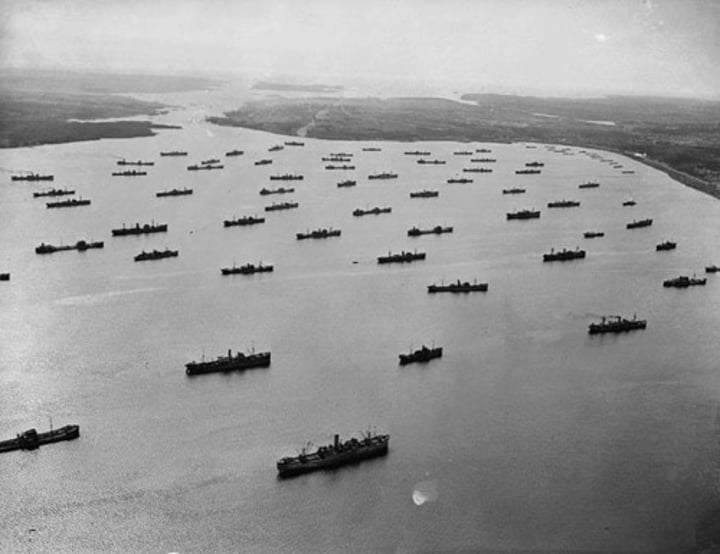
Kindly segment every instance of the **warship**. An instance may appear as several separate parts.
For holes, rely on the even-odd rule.
[[[195,375],[229,371],[242,370],[259,367],[269,367],[271,360],[271,352],[253,353],[245,354],[238,352],[233,356],[229,348],[227,356],[219,356],[216,360],[210,361],[190,362],[186,364],[186,375]]]
[[[426,362],[432,359],[441,357],[443,352],[443,347],[435,347],[429,348],[424,345],[419,349],[406,354],[399,354],[399,365],[405,365],[411,363],[422,362]]]
[[[603,316],[600,323],[591,323],[589,326],[589,334],[616,333],[625,332],[638,329],[645,329],[647,325],[647,320],[638,320],[634,315],[632,319],[626,319],[619,316]]]
[[[294,457],[284,457],[276,462],[279,477],[284,478],[290,477],[317,470],[335,468],[359,462],[366,459],[387,455],[390,435],[374,435],[369,433],[360,440],[353,438],[342,443],[336,433],[333,443],[326,446],[321,446],[314,452],[308,452],[308,447],[303,448],[299,455]]]
[[[143,250],[142,252],[134,257],[134,262],[157,260],[172,257],[178,257],[179,253],[176,249],[175,251],[168,249],[163,250],[165,251],[154,250],[147,252]]]
[[[581,249],[577,248],[573,250],[564,249],[559,251],[555,251],[552,248],[550,253],[543,254],[543,262],[562,261],[567,261],[577,259],[584,259],[586,256],[586,251]]]
[[[78,425],[67,425],[57,429],[52,429],[46,432],[38,433],[36,429],[32,428],[21,433],[18,433],[15,439],[0,441],[0,453],[18,450],[33,450],[38,448],[42,445],[57,442],[76,439],[80,436]]]
[[[428,293],[440,293],[444,292],[455,293],[466,293],[479,291],[485,293],[488,289],[488,283],[477,283],[477,279],[472,283],[466,281],[462,282],[458,279],[455,283],[443,284],[438,285],[434,284],[428,285]]]

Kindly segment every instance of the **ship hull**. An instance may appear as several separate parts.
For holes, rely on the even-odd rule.
[[[222,362],[192,363],[186,364],[186,375],[196,375],[221,372],[237,371],[261,367],[269,367],[271,360],[270,353],[264,355],[256,355],[252,357],[246,357],[240,360],[233,360],[229,362]]]
[[[283,478],[294,477],[302,474],[325,469],[332,469],[347,465],[358,463],[364,460],[387,455],[389,447],[389,440],[379,444],[375,444],[346,452],[334,453],[324,458],[317,456],[309,456],[307,462],[294,461],[282,466],[278,465],[278,477]]]
[[[79,426],[75,425],[68,425],[62,428],[42,433],[38,433],[36,441],[29,442],[20,438],[0,441],[0,453],[16,450],[30,450],[35,449],[42,445],[68,440],[72,440],[80,436],[79,430]]]

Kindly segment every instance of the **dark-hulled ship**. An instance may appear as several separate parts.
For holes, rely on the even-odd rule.
[[[341,230],[337,229],[327,228],[322,228],[314,230],[304,233],[296,233],[296,240],[311,239],[322,239],[332,237],[336,237],[341,236]]]
[[[362,150],[364,152],[379,152],[383,150],[379,147],[363,147]]]
[[[545,164],[537,161],[535,161],[526,163],[525,162],[525,166],[528,167],[544,167]]]
[[[265,196],[265,195],[278,194],[295,193],[295,188],[289,188],[279,187],[275,189],[270,189],[263,187],[259,192],[259,194]]]
[[[408,151],[404,152],[404,155],[419,156],[428,156],[432,154],[428,151],[424,151],[416,150],[414,151]]]
[[[0,281],[9,281],[10,279],[10,273],[4,272],[5,273],[0,273]]]
[[[663,281],[663,287],[686,288],[692,286],[702,286],[706,285],[707,278],[701,278],[685,276],[679,276],[679,277]]]
[[[146,161],[128,161],[124,159],[117,161],[117,165],[120,166],[154,166],[154,162]]]
[[[39,433],[33,428],[17,434],[16,438],[2,441],[0,441],[0,453],[18,450],[33,450],[39,448],[39,446],[56,442],[77,439],[80,435],[79,430],[79,426],[73,424],[45,432]]]
[[[193,189],[186,188],[180,189],[172,188],[174,189],[162,191],[156,193],[156,197],[171,197],[187,195],[193,195]]]
[[[186,374],[191,375],[208,374],[208,373],[232,371],[242,370],[260,367],[268,367],[271,362],[271,352],[254,353],[244,354],[238,351],[234,356],[229,348],[227,356],[219,356],[216,360],[210,361],[190,362],[186,364]]]
[[[325,162],[344,163],[351,162],[353,158],[341,156],[326,156],[328,157],[323,157],[322,156],[321,161]]]
[[[304,448],[299,455],[294,457],[283,457],[275,463],[280,477],[285,478],[290,477],[317,470],[335,468],[346,465],[357,463],[363,460],[386,455],[388,451],[389,435],[385,434],[379,435],[368,435],[359,440],[354,438],[341,443],[339,439],[339,435],[335,434],[333,444],[319,447],[315,452],[308,452]]]
[[[526,210],[521,210],[514,212],[507,212],[506,216],[508,220],[519,219],[523,220],[528,219],[540,218],[540,210],[530,210],[524,209]]]
[[[168,228],[167,224],[146,223],[141,226],[139,222],[131,227],[127,227],[123,224],[121,228],[112,229],[111,231],[113,236],[122,236],[135,235],[148,234],[162,232],[167,232]]]
[[[581,203],[579,201],[565,200],[558,201],[549,202],[547,205],[548,208],[560,208],[579,207]]]
[[[357,185],[357,181],[353,180],[343,180],[345,181],[338,182],[337,185],[338,188],[344,188],[353,187]]]
[[[84,199],[81,197],[79,198],[75,198],[59,201],[46,203],[46,208],[50,209],[53,208],[57,208],[74,207],[90,205],[91,201],[88,199]]]
[[[656,245],[656,251],[667,251],[675,249],[677,247],[677,243],[672,241],[665,241]]]
[[[495,163],[498,161],[494,158],[473,158],[469,160],[472,163]]]
[[[398,178],[398,174],[397,173],[385,172],[381,172],[381,173],[369,175],[367,179],[374,180],[381,180],[394,179]]]
[[[465,178],[451,178],[446,181],[449,184],[462,184],[473,183],[473,179]]]
[[[224,220],[224,227],[239,226],[245,226],[264,223],[265,219],[264,217],[250,216],[245,216],[229,220]]]
[[[490,168],[480,167],[472,167],[468,168],[463,168],[462,171],[466,173],[491,173],[494,171]]]
[[[175,250],[166,249],[161,251],[153,249],[153,250],[149,252],[143,251],[139,254],[134,257],[135,262],[156,260],[173,257],[179,257],[179,251]]]
[[[586,251],[578,248],[574,250],[563,249],[559,251],[555,251],[552,248],[550,253],[543,254],[543,262],[562,261],[568,261],[576,259],[584,259],[586,256]]]
[[[202,166],[203,165],[213,165],[221,163],[221,160],[216,158],[212,158],[210,159],[204,160],[200,162]]]
[[[283,203],[274,203],[269,206],[265,206],[264,210],[268,212],[273,211],[287,210],[296,208],[300,207],[298,202],[285,202]]]
[[[54,176],[49,174],[45,175],[40,174],[36,173],[30,173],[25,175],[15,175],[11,176],[11,181],[54,181]]]
[[[652,219],[648,218],[649,219],[638,220],[634,220],[634,221],[627,224],[626,227],[628,229],[633,229],[638,228],[647,227],[652,225],[653,221]]]
[[[603,237],[605,233],[604,232],[596,231],[586,231],[588,232],[584,232],[583,236],[588,239],[593,238]]]
[[[401,253],[395,254],[388,252],[388,256],[381,256],[377,258],[377,264],[400,263],[409,263],[418,260],[423,260],[427,257],[425,252],[416,252],[402,251]]]
[[[622,206],[634,206],[636,205],[636,201],[632,200],[627,200],[622,203]]]
[[[426,190],[411,192],[409,194],[411,198],[433,198],[439,196],[439,191],[435,190],[430,190],[424,189]]]
[[[418,164],[423,165],[427,164],[432,165],[442,165],[447,164],[445,160],[434,159],[430,160],[423,159],[419,159],[415,162]]]
[[[292,146],[301,147],[305,146],[305,143],[304,142],[296,141],[285,141],[284,144],[286,146]]]
[[[503,189],[502,193],[505,194],[522,194],[526,192],[526,189],[517,187],[512,187],[514,188],[507,189]]]
[[[492,151],[491,149],[483,148],[479,148],[481,149],[476,149],[476,153],[492,153]]]
[[[296,180],[304,180],[304,175],[286,173],[287,174],[272,175],[268,178],[272,181],[275,180],[287,181]]]
[[[180,151],[174,150],[176,151],[166,151],[160,152],[160,156],[163,157],[176,157],[187,156],[189,152],[185,151]]]
[[[224,168],[224,166],[220,164],[207,164],[201,165],[195,164],[193,165],[187,166],[187,170],[191,171],[208,170],[220,170]]]
[[[46,197],[55,197],[60,196],[71,195],[75,194],[76,190],[64,189],[59,189],[53,188],[45,191],[33,192],[33,198]]]
[[[72,245],[58,245],[58,246],[42,243],[37,247],[35,249],[36,254],[49,254],[61,251],[78,250],[76,251],[83,252],[89,249],[97,249],[104,248],[104,241],[90,241],[80,240]]]
[[[233,157],[240,156],[244,154],[244,152],[243,150],[239,150],[235,149],[225,153],[225,156],[228,157]]]
[[[407,234],[411,237],[415,237],[423,235],[432,234],[436,234],[453,233],[453,226],[448,226],[444,227],[440,225],[437,225],[432,228],[428,229],[421,229],[415,226],[408,230]]]
[[[427,362],[433,359],[441,357],[443,352],[443,347],[435,347],[429,348],[424,345],[419,349],[406,354],[399,354],[399,365],[405,365],[410,363]]]
[[[273,160],[271,159],[262,159],[257,161],[256,162],[255,160],[254,165],[259,166],[264,165],[268,165],[273,163]]]
[[[536,169],[521,169],[515,171],[515,174],[520,175],[540,174],[542,170]]]
[[[477,280],[471,283],[467,281],[462,282],[458,279],[455,283],[443,284],[434,284],[428,285],[428,293],[442,293],[444,292],[451,293],[487,292],[488,288],[488,283],[478,283]]]
[[[473,155],[473,152],[471,151],[457,151],[453,152],[453,155],[460,156],[469,156]]]
[[[715,265],[708,266],[707,265],[705,269],[706,273],[716,273],[720,272],[720,266],[713,264]]]
[[[372,207],[374,208],[364,209],[358,208],[353,211],[353,216],[357,217],[367,215],[377,215],[385,213],[391,213],[392,209],[391,207]]]
[[[578,186],[579,189],[584,189],[599,188],[600,184],[597,182],[586,182],[579,185]]]
[[[635,316],[631,319],[622,318],[621,316],[603,316],[600,323],[591,323],[589,326],[589,334],[615,333],[626,332],[639,329],[645,329],[647,325],[647,320],[640,320]]]
[[[146,176],[147,172],[146,171],[134,170],[124,170],[126,171],[112,172],[112,176],[128,176],[132,177],[137,176]]]
[[[221,268],[221,275],[232,275],[236,274],[249,275],[257,273],[274,272],[274,265],[263,265],[261,261],[260,263],[256,265],[251,263],[247,263],[241,266],[235,266],[228,268]]]
[[[353,170],[355,169],[355,165],[346,165],[348,164],[338,165],[330,164],[325,166],[326,171],[327,170]]]
[[[284,149],[284,146],[282,145],[275,145],[268,149],[268,152],[273,152],[280,151]]]

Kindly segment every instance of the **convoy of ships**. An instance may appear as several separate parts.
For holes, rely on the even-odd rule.
[[[368,433],[359,439],[353,438],[343,442],[335,434],[334,442],[310,452],[305,447],[299,455],[278,459],[276,466],[280,477],[289,477],[316,470],[333,468],[388,454],[389,435]],[[270,367],[271,352],[246,353],[230,351],[210,361],[188,362],[184,367],[188,376]],[[43,444],[73,439],[79,437],[79,426],[69,425],[40,434],[34,428],[19,434],[16,438],[0,442],[0,452],[37,448]],[[631,319],[619,316],[602,316],[599,322],[590,323],[588,334],[624,333],[647,328],[647,321],[634,315]],[[427,292],[464,294],[489,291],[488,282],[458,280],[427,285]],[[400,365],[423,363],[442,357],[444,348],[424,346],[398,355]],[[112,236],[142,235],[168,232],[168,224],[154,222],[111,228]],[[34,249],[37,254],[47,254],[67,250],[85,251],[104,247],[104,242],[80,240],[73,244],[57,245],[42,243]],[[426,252],[402,251],[376,257],[378,264],[404,264],[426,259]],[[355,170],[354,153],[336,152],[322,158],[326,169]],[[248,275],[273,272],[274,266],[261,263],[220,268],[221,275]],[[577,247],[573,249],[551,250],[543,255],[543,262],[585,259],[586,251]],[[682,275],[663,281],[663,287],[684,288],[706,284],[708,278]],[[297,240],[341,237],[341,230],[330,227],[322,227],[295,234]],[[179,250],[143,250],[133,258],[137,262],[179,257]],[[409,237],[453,233],[453,226],[434,225],[426,228],[414,226],[406,232]],[[404,151],[405,156],[418,156],[416,163],[422,165],[446,165],[446,160],[430,158],[432,152],[421,150]],[[264,217],[247,215],[223,221],[224,227],[257,225],[266,221]],[[540,219],[540,211],[532,208],[505,212],[507,220]],[[393,213],[391,206],[355,208],[351,215],[355,217]],[[90,205],[90,200],[77,197],[47,203],[47,208],[71,207]],[[54,181],[53,174],[25,173],[11,176],[12,181]],[[191,171],[224,169],[218,158],[212,158],[186,167]],[[53,188],[32,193],[34,198],[76,195],[74,189]],[[155,194],[157,198],[193,195],[193,188],[168,188]],[[540,174],[544,162],[532,161],[515,171],[516,175]],[[300,207],[298,202],[282,202],[265,206],[265,212],[287,210]],[[292,173],[269,175],[270,181],[303,181],[304,175]],[[398,172],[383,171],[367,175],[368,180],[398,180]],[[410,192],[410,198],[438,198],[440,192],[430,188]],[[548,208],[580,207],[580,200],[557,200],[547,203]],[[129,161],[123,158],[115,163],[120,166],[152,167],[156,162],[143,160]],[[295,188],[281,187],[270,189],[262,187],[260,196],[295,193]],[[651,226],[654,220],[648,218],[626,223],[627,230]],[[146,176],[146,170],[129,169],[111,173],[115,176]],[[289,141],[267,149],[272,153],[282,151],[285,146],[302,147],[304,142]],[[492,169],[478,166],[462,168],[463,173],[491,173]],[[677,244],[671,240],[656,244],[656,251],[674,250]],[[471,156],[475,153],[491,153],[490,149],[454,151],[454,156]],[[161,157],[187,157],[189,152],[178,150],[160,152]],[[503,195],[526,194],[526,187],[502,188]],[[453,177],[446,180],[447,184],[471,184],[474,180],[464,177]],[[471,163],[489,164],[497,162],[496,157],[470,158]],[[578,189],[595,189],[601,187],[599,182],[587,181],[578,185]],[[358,180],[348,179],[336,183],[338,188],[355,187]],[[225,153],[225,158],[244,156],[244,150],[235,149]],[[604,237],[604,231],[585,231],[584,238]],[[261,159],[253,162],[256,167],[273,164],[273,159]],[[706,266],[706,273],[720,273],[719,265]],[[11,273],[0,273],[0,281],[9,281]],[[379,152],[381,148],[365,147],[362,152]],[[625,200],[621,206],[635,206],[635,200]]]

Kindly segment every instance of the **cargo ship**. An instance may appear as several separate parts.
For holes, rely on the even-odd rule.
[[[261,261],[257,266],[251,263],[248,263],[239,267],[234,265],[230,268],[221,268],[221,275],[229,275],[238,274],[249,275],[257,273],[272,272],[274,271],[274,265],[263,265]]]
[[[503,189],[502,193],[505,194],[522,194],[526,192],[526,189],[517,187],[512,188],[508,189]]]
[[[476,153],[492,153],[492,149],[482,148],[480,149],[476,149]]]
[[[404,152],[404,155],[417,156],[430,156],[431,154],[430,152],[426,151],[414,150],[416,151],[408,151]]]
[[[213,165],[221,163],[221,160],[214,158],[210,159],[209,159],[201,161],[201,165]]]
[[[288,141],[284,142],[285,147],[286,146],[292,146],[301,147],[305,146],[305,143],[304,142],[294,141]]]
[[[285,478],[290,477],[317,470],[335,468],[350,464],[357,463],[363,460],[386,455],[388,451],[389,434],[375,435],[369,433],[359,440],[354,438],[341,442],[337,433],[332,444],[325,446],[321,446],[314,452],[307,452],[307,447],[302,449],[301,453],[295,457],[283,457],[275,463],[280,477]]]
[[[367,152],[378,152],[382,151],[382,149],[378,147],[364,147],[363,146],[362,151]]]
[[[64,189],[57,189],[53,188],[45,191],[33,192],[33,198],[46,197],[54,197],[58,196],[71,195],[75,194],[76,190]]]
[[[84,199],[82,197],[75,199],[76,198],[61,201],[51,202],[46,202],[46,208],[50,209],[53,208],[76,207],[81,206],[90,205],[91,201],[88,199]]]
[[[443,347],[435,347],[429,348],[424,345],[419,349],[406,354],[399,354],[399,365],[405,365],[410,363],[423,362],[427,362],[432,359],[438,358],[442,356],[443,351]]]
[[[299,207],[299,203],[295,202],[287,202],[283,203],[274,203],[264,208],[265,211],[273,211],[286,210],[293,209]]]
[[[175,250],[166,249],[162,251],[154,250],[147,252],[143,250],[142,252],[134,257],[134,262],[157,260],[172,257],[179,257],[179,251]]]
[[[321,161],[326,162],[332,162],[343,163],[350,162],[353,160],[349,157],[344,157],[330,156],[328,157],[323,157],[322,156]]]
[[[496,163],[497,161],[496,159],[492,158],[474,158],[470,159],[471,164],[472,163]]]
[[[272,181],[275,180],[287,181],[294,180],[303,180],[304,176],[303,175],[291,174],[282,174],[280,175],[272,175],[268,178]]]
[[[90,242],[83,240],[79,240],[73,245],[62,245],[56,246],[48,244],[42,243],[37,247],[35,249],[36,254],[49,254],[61,251],[78,250],[76,251],[82,252],[91,249],[95,249],[104,248],[104,241],[98,241]]]
[[[430,160],[422,159],[418,159],[415,163],[422,165],[426,164],[433,165],[442,165],[446,164],[446,161],[437,159]]]
[[[710,266],[706,266],[705,270],[707,274],[708,273],[716,273],[720,272],[720,266],[716,265],[712,265]]]
[[[411,252],[402,251],[401,253],[395,254],[388,252],[388,256],[381,256],[377,258],[377,264],[400,263],[409,263],[418,260],[424,260],[426,257],[426,253],[417,251]]]
[[[310,239],[318,239],[341,236],[341,230],[337,229],[327,228],[321,228],[315,230],[304,233],[297,233],[296,236],[297,240]]]
[[[229,348],[227,356],[220,356],[215,360],[206,362],[204,361],[197,362],[193,361],[186,364],[186,375],[195,375],[219,372],[242,370],[259,367],[269,367],[271,360],[271,352],[254,353],[244,354],[238,351],[234,356]]]
[[[15,439],[0,441],[0,453],[18,450],[33,450],[38,448],[42,445],[57,442],[76,439],[80,436],[78,425],[67,425],[57,429],[52,429],[46,432],[38,433],[36,429],[32,428],[21,433],[18,433]]]
[[[626,227],[628,229],[633,229],[638,228],[647,227],[652,225],[653,221],[652,219],[648,218],[649,219],[638,220],[634,220],[634,221],[627,224]]]
[[[117,161],[117,165],[122,166],[154,166],[154,162],[149,162],[143,161],[137,160],[139,161],[128,161],[124,159]]]
[[[586,182],[579,185],[578,186],[579,189],[584,189],[599,188],[600,184],[597,182]]]
[[[264,196],[274,194],[283,194],[296,192],[294,188],[287,188],[281,187],[274,189],[268,189],[264,187],[259,191],[259,194]]]
[[[537,161],[533,161],[535,162],[531,162],[525,163],[526,168],[527,167],[544,167],[545,164]]]
[[[55,176],[51,175],[43,175],[35,173],[31,173],[26,175],[15,175],[11,176],[11,181],[53,181]]]
[[[254,165],[259,166],[264,165],[268,165],[273,163],[273,160],[271,159],[262,159],[257,161],[256,162],[255,160]]]
[[[346,180],[344,181],[338,182],[337,185],[338,188],[342,188],[353,187],[357,185],[357,182],[354,180]]]
[[[700,278],[684,276],[679,276],[679,277],[663,281],[663,287],[686,288],[692,286],[706,285],[707,279],[705,278]]]
[[[622,203],[622,206],[635,206],[636,204],[637,203],[633,200],[627,200]]]
[[[492,169],[483,167],[472,167],[468,168],[463,168],[462,171],[466,173],[492,173],[493,171]]]
[[[356,166],[352,165],[335,165],[331,164],[325,166],[326,171],[327,170],[354,170]]]
[[[588,239],[592,238],[603,237],[605,233],[604,232],[594,231],[586,231],[588,232],[584,232],[583,236]]]
[[[163,157],[172,157],[187,156],[189,152],[185,151],[167,151],[163,152],[160,152],[160,156]]]
[[[469,156],[473,155],[473,152],[471,151],[457,151],[453,152],[453,155],[460,156]]]
[[[670,241],[665,241],[656,245],[656,251],[667,251],[675,249],[677,247],[677,243]]]
[[[559,251],[555,251],[552,248],[550,253],[543,254],[543,262],[562,261],[567,261],[577,259],[584,259],[586,256],[586,251],[580,249],[577,247],[573,250],[564,249]]]
[[[199,165],[195,164],[193,165],[187,166],[187,170],[191,171],[206,170],[214,170],[218,169],[219,170],[224,168],[224,166],[219,164],[211,164]]]
[[[578,201],[566,200],[557,201],[549,202],[547,205],[548,208],[560,208],[579,207],[581,203]]]
[[[10,279],[10,273],[0,273],[0,281],[9,281]]]
[[[122,228],[117,228],[111,230],[113,236],[122,236],[135,235],[148,234],[162,232],[167,232],[168,228],[168,224],[157,224],[153,223],[140,225],[140,222],[131,227],[127,227],[123,224]]]
[[[132,170],[127,170],[123,171],[117,172],[112,172],[112,176],[144,176],[148,175],[146,171]]]
[[[519,175],[540,174],[542,170],[536,169],[521,169],[515,171],[515,174]]]
[[[453,227],[451,226],[444,227],[440,225],[434,227],[429,229],[421,229],[415,226],[407,231],[408,236],[413,237],[429,234],[436,234],[453,233]]]
[[[434,284],[428,285],[428,293],[440,293],[444,292],[453,293],[466,293],[479,291],[480,292],[486,292],[488,289],[488,283],[478,283],[476,280],[472,283],[466,281],[462,282],[458,279],[455,283],[443,284],[438,285]]]
[[[626,319],[619,316],[603,316],[600,323],[591,323],[589,326],[589,334],[614,333],[626,332],[639,329],[645,329],[647,325],[647,320],[638,320],[634,315],[632,319]]]
[[[178,189],[175,188],[170,190],[162,191],[156,193],[156,197],[170,197],[188,195],[193,195],[193,189],[186,188]]]
[[[398,174],[397,173],[385,172],[381,172],[381,173],[369,175],[367,179],[374,180],[379,180],[394,179],[398,178]]]
[[[508,220],[519,219],[527,219],[540,218],[540,211],[529,210],[525,209],[526,210],[521,210],[514,212],[507,212],[506,216]]]
[[[449,184],[462,184],[473,183],[473,180],[468,178],[451,178],[446,181]]]
[[[244,154],[244,151],[235,149],[228,152],[226,152],[225,156],[228,157],[232,157],[239,156]]]
[[[268,152],[273,152],[280,151],[284,149],[284,146],[280,145],[275,145],[268,149]]]
[[[245,226],[263,223],[265,222],[265,217],[249,216],[245,216],[229,220],[224,220],[224,227],[239,226]]]
[[[433,198],[439,196],[439,191],[435,190],[426,190],[428,189],[420,191],[410,192],[410,198]]]
[[[391,213],[392,209],[391,207],[372,207],[374,208],[364,209],[358,208],[353,211],[353,216],[357,217],[367,215],[377,215],[385,213]]]

